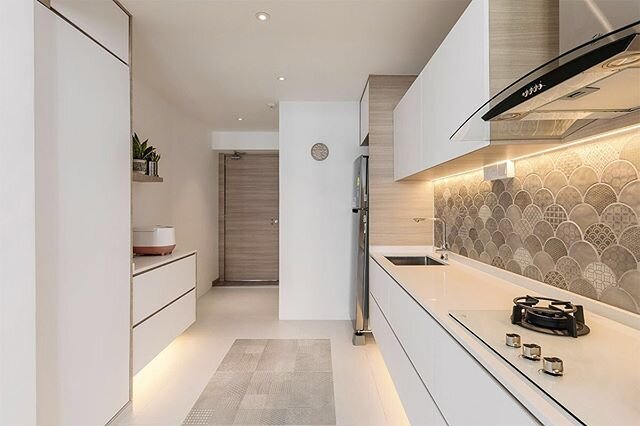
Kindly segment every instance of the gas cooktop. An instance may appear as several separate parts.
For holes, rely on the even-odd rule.
[[[538,296],[534,297],[527,295],[527,296],[515,298],[511,318],[512,324],[516,324],[528,329],[548,334],[561,335],[575,337],[582,336],[588,334],[590,329],[585,323],[583,308],[581,305],[574,305],[570,302],[566,301]],[[547,302],[545,306],[541,302]]]
[[[588,316],[589,328],[585,324],[585,316],[581,307],[562,301],[540,297],[516,298],[511,312],[504,310],[478,310],[450,311],[449,315],[525,378],[572,415],[579,423],[593,425],[611,425],[611,412],[618,419],[640,419],[640,407],[638,403],[640,384],[640,368],[638,368],[637,355],[640,351],[640,331],[592,314]],[[564,337],[573,335],[581,337],[577,338]]]

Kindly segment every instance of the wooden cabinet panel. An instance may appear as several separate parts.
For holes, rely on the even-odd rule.
[[[147,317],[181,296],[196,286],[196,256],[192,255],[185,258],[138,275],[133,278],[133,325],[135,325]]]
[[[393,115],[394,172],[394,177],[396,181],[416,173],[422,170],[422,148],[423,144],[422,125],[422,79],[420,75],[413,83],[394,110]]]
[[[129,64],[129,16],[112,0],[51,0],[51,7],[105,47],[124,62]]]
[[[447,425],[437,407],[399,342],[396,338],[392,329],[387,322],[374,297],[372,297],[370,311],[371,321],[375,326],[375,338],[381,352],[408,417],[412,425]]]

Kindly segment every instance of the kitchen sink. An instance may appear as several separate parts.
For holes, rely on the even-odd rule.
[[[447,264],[428,256],[385,256],[389,261],[398,266],[443,266]]]

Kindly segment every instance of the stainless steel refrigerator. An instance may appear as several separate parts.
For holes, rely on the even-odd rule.
[[[355,270],[354,276],[356,309],[355,307],[353,345],[361,345],[365,343],[364,335],[368,330],[368,320],[369,312],[368,308],[369,278],[368,270],[369,242],[368,218],[369,214],[368,171],[368,155],[361,155],[354,161],[353,196],[352,206],[353,218],[353,251]]]

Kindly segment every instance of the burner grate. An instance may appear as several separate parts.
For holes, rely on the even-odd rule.
[[[585,324],[583,309],[581,305],[574,305],[570,302],[561,300],[543,297],[533,297],[528,295],[514,299],[514,305],[511,319],[512,323],[536,331],[548,334],[569,336],[576,337],[588,334],[590,330]],[[546,306],[540,303],[543,301],[548,302]]]

